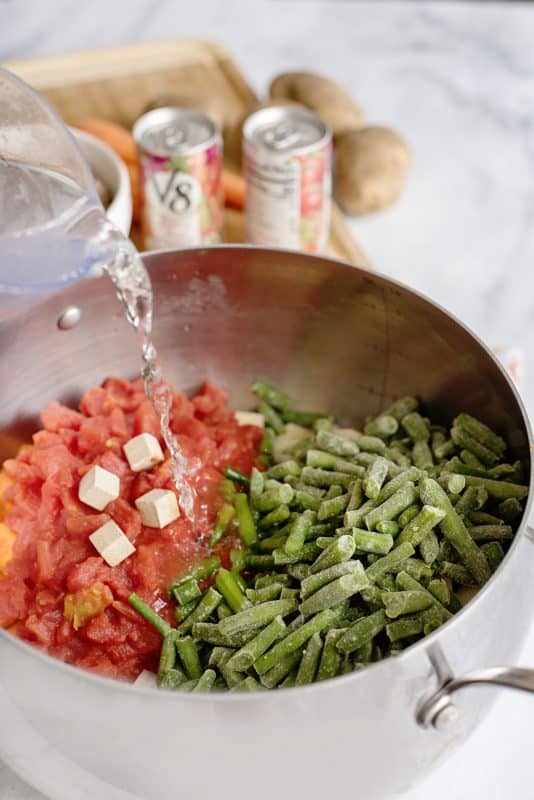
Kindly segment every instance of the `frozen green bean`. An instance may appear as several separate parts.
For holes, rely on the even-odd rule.
[[[405,571],[402,571],[396,577],[396,583],[399,590],[404,591],[416,591],[426,593],[432,603],[438,610],[443,621],[446,621],[451,618],[452,614],[442,603],[419,582]]]
[[[431,530],[422,540],[419,544],[419,551],[424,563],[430,566],[435,562],[439,554],[439,541],[434,530]]]
[[[338,485],[346,489],[348,489],[353,479],[350,474],[336,471],[331,471],[322,469],[318,469],[306,466],[302,469],[301,479],[304,483],[312,486],[323,487],[327,488],[333,484]]]
[[[499,541],[492,541],[482,544],[481,548],[492,570],[496,570],[504,558],[504,551]]]
[[[218,624],[219,630],[223,636],[231,636],[242,631],[260,628],[270,623],[275,617],[279,616],[283,617],[296,611],[298,605],[296,601],[291,599],[281,600],[268,601],[258,605],[253,606],[222,620]]]
[[[422,479],[420,486],[421,500],[426,504],[436,506],[446,512],[445,516],[440,523],[440,528],[445,537],[449,540],[457,552],[460,558],[479,584],[485,583],[491,575],[490,570],[484,555],[473,540],[462,520],[453,507],[447,495],[437,482],[431,479]]]
[[[401,421],[402,427],[414,442],[427,442],[430,438],[430,431],[429,427],[422,416],[417,411],[413,411],[403,417]]]
[[[398,523],[392,520],[382,520],[376,524],[376,529],[378,533],[388,534],[394,537],[396,537],[400,531],[400,527]]]
[[[309,512],[305,512],[296,518],[292,524],[288,537],[284,545],[285,552],[290,555],[294,555],[301,552],[312,525],[312,518]]]
[[[406,614],[412,614],[424,610],[434,604],[433,600],[429,597],[427,592],[415,590],[406,590],[408,591],[384,592],[382,596],[382,600],[388,618],[393,619]]]
[[[418,495],[413,482],[407,482],[385,501],[368,512],[365,517],[365,522],[369,530],[373,530],[377,523],[381,521],[394,519],[417,499]]]
[[[379,578],[391,571],[394,567],[413,555],[415,551],[413,547],[408,541],[397,546],[388,554],[380,558],[368,567],[366,571],[370,582],[374,582]]]
[[[511,497],[502,501],[498,506],[498,511],[503,520],[509,522],[513,522],[523,515],[523,508],[517,497]]]
[[[501,501],[510,498],[524,499],[528,493],[528,486],[511,483],[506,481],[502,481],[474,476],[466,476],[466,482],[468,486],[479,486],[485,489],[491,497]]]
[[[424,621],[422,615],[414,615],[391,622],[386,626],[386,633],[389,639],[392,643],[419,635],[423,633],[423,627]]]
[[[483,541],[504,540],[513,538],[513,531],[511,526],[507,525],[490,525],[481,525],[471,526],[469,529],[469,533],[475,541]]]
[[[444,579],[436,578],[430,581],[428,585],[428,590],[439,602],[445,606],[448,606],[450,601],[450,591],[447,583]]]
[[[320,633],[315,633],[308,641],[303,652],[295,681],[295,685],[306,685],[312,683],[315,679],[323,647],[323,641]]]
[[[218,573],[215,582],[216,587],[228,605],[235,613],[239,611],[248,604],[248,602],[237,581],[235,574],[225,569],[221,569]]]
[[[401,529],[405,527],[409,522],[417,516],[421,509],[420,505],[418,503],[414,503],[404,510],[399,516],[397,521],[398,525]]]
[[[388,621],[385,611],[381,609],[369,615],[358,620],[343,633],[336,646],[340,653],[345,654],[349,654],[358,650],[370,641],[376,636],[385,628]]]
[[[320,522],[343,514],[349,503],[349,493],[345,494],[342,494],[336,497],[325,499],[322,501],[317,513],[317,517]]]
[[[286,625],[281,615],[277,616],[251,640],[244,645],[232,655],[228,662],[229,667],[237,671],[244,671],[250,668],[256,660],[286,633]]]
[[[416,441],[412,450],[412,458],[415,466],[421,469],[429,469],[433,467],[434,463],[433,455],[430,447],[427,441]]]
[[[337,644],[344,633],[344,629],[331,629],[326,634],[324,643],[316,676],[317,682],[333,678],[338,674],[341,666],[342,656],[337,648]]]
[[[214,525],[212,534],[209,541],[209,546],[214,547],[222,537],[233,519],[235,514],[235,510],[234,506],[226,502],[219,510]]]
[[[408,541],[414,548],[420,545],[421,543],[433,528],[445,518],[446,512],[441,508],[430,505],[423,505],[420,512],[405,526],[397,538],[397,544],[401,544]]]
[[[398,423],[396,418],[389,414],[382,414],[368,421],[364,427],[364,433],[369,436],[375,436],[383,439],[388,438],[395,434],[398,429]]]
[[[260,676],[269,671],[278,661],[296,651],[299,651],[314,634],[322,632],[332,621],[336,619],[336,615],[334,609],[326,609],[313,616],[309,621],[305,622],[296,630],[285,637],[264,654],[253,664],[256,671]]]
[[[387,554],[393,546],[394,541],[392,536],[388,534],[377,533],[355,528],[353,531],[353,535],[356,551],[367,553],[375,553],[381,555]]]
[[[317,432],[316,441],[319,448],[340,457],[351,457],[359,453],[360,449],[358,443],[354,440],[326,430],[321,430]]]
[[[480,441],[482,444],[490,449],[500,457],[502,457],[506,449],[506,444],[503,438],[498,435],[486,425],[477,419],[466,413],[461,413],[453,421],[454,426],[461,428],[473,437]]]
[[[363,487],[365,494],[369,499],[376,500],[388,473],[388,461],[379,455],[374,462],[369,466],[366,477],[363,482]]]
[[[342,535],[336,539],[321,553],[318,556],[311,566],[311,573],[319,572],[338,563],[349,560],[354,553],[355,549],[354,538],[350,535]]]
[[[309,596],[300,605],[300,611],[304,616],[308,616],[332,607],[336,606],[357,593],[370,583],[362,565],[360,570],[342,576],[330,582]]]
[[[301,647],[295,651],[281,657],[271,668],[260,675],[260,679],[261,683],[265,688],[272,689],[279,685],[292,671],[300,662],[301,658]]]

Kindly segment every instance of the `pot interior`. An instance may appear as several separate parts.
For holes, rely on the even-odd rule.
[[[257,377],[269,378],[295,397],[299,407],[336,414],[343,423],[360,424],[366,415],[375,413],[402,394],[418,394],[434,418],[448,420],[462,409],[475,414],[502,434],[511,445],[513,456],[529,461],[528,435],[521,406],[510,383],[494,359],[464,327],[427,300],[381,276],[331,260],[296,253],[247,247],[219,247],[148,254],[146,258],[155,289],[155,316],[154,337],[169,379],[188,392],[208,378],[226,389],[235,408],[247,408],[253,403],[248,387]],[[39,426],[39,412],[53,399],[75,405],[84,391],[112,374],[130,378],[140,373],[140,352],[133,331],[126,322],[108,277],[83,280],[54,296],[4,311],[0,323],[0,459],[10,456]],[[70,303],[79,306],[84,314],[80,325],[68,331],[58,330],[57,317]]]

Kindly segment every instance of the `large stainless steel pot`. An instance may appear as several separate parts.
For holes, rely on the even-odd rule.
[[[504,562],[475,600],[441,629],[400,656],[360,672],[307,688],[247,695],[195,696],[142,690],[90,676],[40,654],[0,631],[0,754],[25,778],[56,799],[161,800],[179,795],[231,797],[250,790],[257,799],[346,796],[348,789],[367,799],[386,798],[407,787],[464,740],[485,714],[493,696],[491,690],[463,691],[454,696],[455,713],[448,695],[463,684],[450,678],[466,676],[534,689],[533,672],[502,671],[480,674],[478,670],[513,661],[529,627],[534,600],[533,535],[524,521]],[[227,388],[236,407],[247,407],[249,383],[259,374],[275,380],[307,407],[334,412],[346,421],[357,423],[402,393],[418,393],[435,415],[449,418],[463,408],[478,415],[505,435],[516,455],[530,464],[530,430],[521,402],[496,360],[461,324],[417,294],[382,277],[337,262],[297,254],[242,247],[222,248],[153,254],[147,257],[156,292],[156,336],[169,376],[188,390],[207,377]],[[36,428],[38,411],[55,397],[72,402],[108,374],[135,375],[140,365],[136,344],[106,279],[78,284],[7,321],[0,328],[0,425],[5,456],[13,440]],[[83,322],[69,331],[59,331],[55,321],[71,303],[83,309]]]

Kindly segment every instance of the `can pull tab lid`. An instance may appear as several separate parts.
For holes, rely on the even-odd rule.
[[[264,135],[264,140],[266,144],[276,150],[287,149],[296,144],[300,141],[300,133],[293,126],[286,123],[282,123],[266,131]]]
[[[162,137],[164,141],[164,145],[171,150],[178,147],[186,142],[188,137],[184,126],[180,125],[170,125],[162,130]]]

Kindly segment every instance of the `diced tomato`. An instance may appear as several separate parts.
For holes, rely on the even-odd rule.
[[[161,530],[143,526],[134,500],[154,488],[174,489],[172,462],[169,458],[149,471],[132,473],[121,448],[127,439],[144,431],[161,438],[156,415],[145,395],[143,382],[108,378],[102,386],[89,390],[82,399],[79,413],[54,402],[42,413],[44,429],[35,434],[32,446],[22,447],[16,459],[7,460],[2,471],[0,524],[15,534],[13,547],[5,534],[7,566],[0,580],[0,625],[10,626],[14,633],[63,660],[100,674],[132,681],[143,668],[156,669],[162,637],[127,603],[133,590],[152,604],[157,600],[158,613],[172,623],[174,613],[168,599],[168,583],[206,556],[209,536],[221,499],[219,488],[223,468],[229,464],[248,473],[257,459],[261,430],[253,426],[239,427],[225,393],[209,382],[191,400],[181,393],[174,393],[171,412],[171,425],[186,458],[196,459],[193,484],[197,493],[193,523],[183,516]],[[100,513],[78,500],[79,479],[96,463],[119,477],[121,494]],[[109,567],[90,542],[88,536],[112,518],[136,546],[136,552],[115,568]],[[230,534],[216,549],[226,565],[235,541]]]

